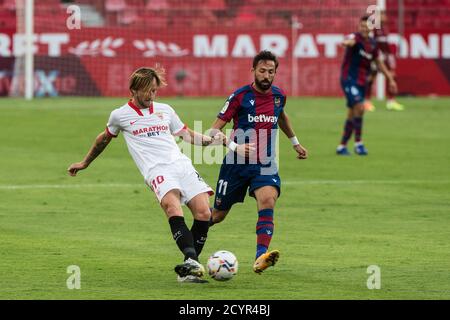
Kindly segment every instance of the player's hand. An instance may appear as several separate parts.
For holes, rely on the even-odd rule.
[[[212,141],[211,145],[226,145],[227,139],[226,135],[222,132],[221,131],[217,133],[212,137]]]
[[[298,159],[307,159],[308,155],[308,151],[300,144],[293,146],[294,150],[296,151],[298,155],[297,156]]]
[[[393,80],[389,82],[389,90],[394,94],[396,94],[398,89],[397,84],[395,80]]]
[[[76,176],[77,172],[84,169],[88,167],[88,165],[84,162],[77,162],[79,163],[75,163],[71,164],[67,170],[70,176]]]
[[[256,143],[249,143],[245,144],[241,144],[237,146],[235,152],[239,155],[243,157],[248,157],[256,151],[255,144]]]

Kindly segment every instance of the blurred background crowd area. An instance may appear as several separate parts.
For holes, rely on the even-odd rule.
[[[359,17],[367,7],[367,1],[353,0],[205,0],[78,0],[74,1],[66,0],[35,0],[35,23],[38,25],[49,21],[56,22],[59,18],[63,24],[67,16],[66,11],[68,6],[75,4],[81,8],[83,27],[133,27],[178,28],[182,27],[195,28],[212,28],[241,27],[262,28],[287,28],[291,26],[294,16],[305,30],[326,26],[332,31],[349,29],[349,18]],[[450,29],[450,0],[402,0],[403,8],[399,8],[399,1],[395,0],[387,0],[388,16],[397,17],[399,9],[404,10],[403,25],[405,29],[424,30],[433,29],[437,30]],[[0,0],[0,27],[7,28],[16,27],[16,0]],[[398,21],[390,18],[388,26],[390,30],[396,30]]]

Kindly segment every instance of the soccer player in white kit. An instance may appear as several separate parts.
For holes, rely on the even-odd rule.
[[[205,271],[204,267],[198,262],[198,258],[206,241],[210,217],[209,196],[213,194],[213,190],[205,183],[193,166],[191,160],[182,153],[175,142],[174,136],[179,136],[184,140],[193,144],[206,146],[212,144],[221,144],[224,136],[216,136],[212,138],[193,131],[182,122],[176,113],[169,105],[155,102],[156,93],[159,88],[166,85],[164,78],[164,71],[157,68],[140,68],[131,75],[129,86],[132,97],[128,103],[112,111],[105,130],[98,135],[93,145],[83,161],[70,165],[68,171],[71,176],[75,176],[79,170],[86,169],[89,165],[119,133],[123,133],[129,151],[139,170],[143,176],[146,184],[153,190],[168,219],[173,237],[184,256],[184,263],[180,264],[175,267],[179,282],[189,282],[202,283],[207,281],[201,278]],[[194,220],[191,230],[188,229],[183,217],[182,204],[186,204],[193,214]]]

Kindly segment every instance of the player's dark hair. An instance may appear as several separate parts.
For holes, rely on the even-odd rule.
[[[253,62],[253,68],[257,68],[256,67],[260,60],[261,61],[266,61],[264,60],[274,61],[275,63],[275,69],[277,69],[279,63],[277,57],[271,52],[267,50],[263,50],[254,57]]]
[[[371,16],[365,15],[361,17],[360,20],[361,22],[368,21],[370,17]]]
[[[155,79],[158,88],[162,87],[166,85],[165,76],[165,70],[161,67],[157,65],[155,68],[142,67],[134,71],[130,77],[129,82],[129,87],[130,91],[137,91],[141,90],[145,91],[149,91]]]

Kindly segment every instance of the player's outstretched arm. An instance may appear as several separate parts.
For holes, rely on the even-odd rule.
[[[282,111],[278,119],[278,123],[279,127],[283,132],[291,141],[293,145],[294,150],[297,152],[297,158],[300,159],[307,159],[308,153],[308,152],[298,141],[295,135],[295,133],[291,126],[290,121],[287,115],[284,111]]]
[[[345,47],[352,47],[356,44],[356,40],[353,38],[350,38],[343,40],[341,43],[342,46]]]
[[[227,122],[219,118],[217,118],[212,125],[209,131],[209,137],[213,137],[214,141],[221,142],[223,146],[227,147],[234,152],[243,157],[248,157],[257,150],[254,143],[237,144],[226,137],[221,130],[226,126]]]
[[[93,160],[103,151],[110,142],[112,138],[112,136],[108,134],[105,129],[105,131],[99,134],[95,139],[94,143],[85,157],[81,162],[74,163],[69,166],[68,171],[69,175],[76,176],[77,172],[84,169],[88,167]]]
[[[394,94],[397,93],[397,85],[393,75],[388,69],[385,64],[381,59],[382,58],[377,58],[376,61],[378,68],[385,76],[387,79],[389,86],[390,89]]]
[[[182,130],[178,133],[175,135],[179,136],[185,141],[194,145],[207,146],[213,144],[220,144],[220,142],[216,142],[214,138],[214,137],[207,136],[192,130],[189,128],[187,128]]]

